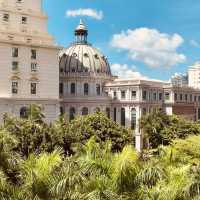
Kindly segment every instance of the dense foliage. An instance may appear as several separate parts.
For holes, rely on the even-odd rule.
[[[35,199],[40,200],[105,200],[123,200],[152,200],[156,199],[163,200],[198,200],[200,193],[200,164],[199,157],[200,137],[196,135],[185,140],[176,140],[172,146],[162,147],[152,153],[150,157],[146,154],[146,159],[142,160],[132,146],[126,146],[121,153],[113,153],[111,150],[111,143],[105,143],[103,148],[92,138],[83,146],[80,152],[73,156],[67,157],[63,157],[63,153],[60,149],[55,150],[51,153],[29,154],[28,158],[24,159],[16,155],[11,146],[17,142],[11,137],[8,141],[8,145],[3,145],[7,139],[7,132],[1,132],[0,142],[1,146],[0,155],[0,199],[5,200],[31,200]],[[194,149],[194,144],[197,145]],[[4,163],[7,163],[5,168]]]
[[[166,120],[164,125],[160,129],[158,124],[162,124],[162,120],[156,125],[152,124],[153,128],[146,122],[149,132],[154,129],[161,131],[168,128],[169,132],[175,131],[173,136],[169,136],[171,145],[165,146],[159,146],[157,149],[149,150],[140,154],[136,152],[130,142],[127,130],[119,126],[100,113],[78,118],[68,124],[62,117],[53,124],[49,125],[44,122],[44,118],[39,107],[34,106],[29,109],[27,118],[23,119],[12,117],[6,115],[4,124],[0,129],[0,199],[5,200],[120,200],[198,200],[200,196],[200,136],[194,136],[185,137],[192,133],[197,134],[198,124],[192,124],[195,128],[191,127],[192,123],[173,117],[168,118],[167,116],[159,114],[155,122],[161,118]],[[165,138],[168,134],[167,132],[161,137]],[[176,125],[172,130],[172,122]],[[185,139],[179,139],[171,140],[179,137]],[[190,128],[185,131],[183,127]]]
[[[176,116],[175,115],[169,116],[164,113],[161,111],[155,111],[151,113],[142,117],[140,122],[145,138],[148,140],[150,147],[155,148],[162,144],[163,145],[168,145],[175,139],[183,139],[189,136],[190,135],[200,135],[200,125],[197,121],[196,123]]]
[[[28,110],[27,117],[23,119],[11,116],[5,115],[4,120],[4,125],[0,129],[0,130],[10,133],[8,134],[17,138],[18,142],[14,150],[22,156],[28,157],[29,153],[53,152],[57,148],[61,148],[65,155],[70,155],[76,153],[80,147],[84,144],[94,135],[96,139],[96,142],[102,144],[109,140],[111,141],[112,145],[112,151],[114,152],[121,151],[126,144],[130,144],[133,140],[131,132],[109,119],[102,113],[97,113],[83,117],[79,117],[75,119],[69,123],[63,118],[65,117],[61,117],[53,124],[47,124],[43,115],[40,106],[32,105]]]

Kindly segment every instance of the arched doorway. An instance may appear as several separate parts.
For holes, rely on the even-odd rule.
[[[110,117],[110,108],[107,107],[106,110],[106,114],[109,119]]]
[[[28,118],[28,108],[26,107],[22,107],[20,110],[20,118]]]
[[[84,107],[82,110],[82,115],[84,116],[88,115],[89,112],[87,107]]]
[[[69,119],[70,121],[74,119],[75,117],[76,111],[74,107],[72,107],[70,108]]]

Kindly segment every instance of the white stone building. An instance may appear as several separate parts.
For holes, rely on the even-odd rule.
[[[55,45],[53,37],[47,32],[47,17],[42,10],[42,0],[0,0],[0,67],[1,71],[0,76],[0,105],[1,121],[3,112],[9,112],[18,115],[23,114],[29,104],[36,103],[41,104],[49,122],[54,119],[59,115],[59,66],[58,53],[60,49],[59,47]]]
[[[190,66],[188,70],[188,74],[189,86],[192,87],[200,89],[200,62],[196,62],[193,66]]]

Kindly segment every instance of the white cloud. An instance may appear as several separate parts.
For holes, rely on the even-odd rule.
[[[111,43],[112,46],[121,50],[127,50],[131,59],[143,62],[151,67],[171,67],[176,64],[184,62],[186,59],[185,55],[177,53],[177,49],[183,44],[184,40],[180,35],[176,34],[171,35],[159,32],[158,30],[154,29],[143,28],[139,28],[139,29],[123,31],[119,34],[114,34]]]
[[[190,45],[196,47],[198,47],[199,49],[200,45],[199,42],[198,42],[195,40],[190,40]]]
[[[126,64],[120,64],[116,63],[111,65],[111,69],[114,76],[115,75],[119,77],[119,79],[143,79],[147,80],[148,78],[140,74],[140,72],[136,71],[136,67],[133,65],[134,66],[129,66]]]
[[[87,9],[79,8],[81,9],[71,10],[67,10],[66,12],[66,16],[70,17],[85,16],[91,17],[98,20],[102,20],[103,18],[103,11],[99,10],[101,11],[99,11],[89,8],[85,8]]]

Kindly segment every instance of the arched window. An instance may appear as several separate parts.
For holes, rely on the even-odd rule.
[[[72,107],[70,108],[69,119],[70,121],[74,119],[75,117],[76,111],[74,107]]]
[[[71,89],[70,87],[71,91],[71,94],[75,94],[76,90],[76,84],[75,83],[71,83]]]
[[[26,107],[22,107],[20,110],[20,117],[23,118],[28,118],[28,108]]]
[[[86,83],[84,85],[84,95],[88,95],[89,93],[89,85],[90,84]]]
[[[101,94],[101,88],[100,84],[96,84],[96,93],[99,97]]]
[[[106,114],[109,119],[110,117],[110,108],[106,108]]]
[[[135,130],[136,126],[136,109],[134,108],[132,108],[131,113],[131,129],[134,130]]]
[[[98,107],[96,108],[95,109],[96,114],[97,113],[101,111],[99,107]]]
[[[63,115],[64,113],[64,109],[61,105],[60,110],[60,115]]]
[[[87,107],[84,107],[82,110],[82,114],[83,116],[88,115],[89,112]]]
[[[125,108],[121,108],[121,125],[124,126],[126,125],[125,110]]]

